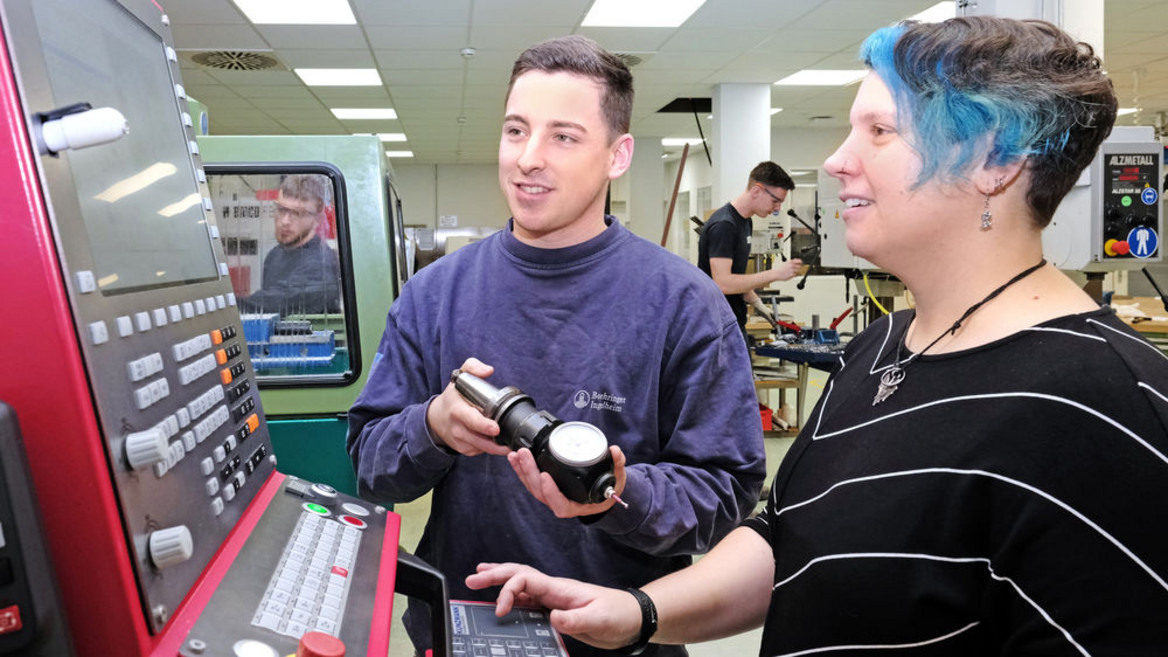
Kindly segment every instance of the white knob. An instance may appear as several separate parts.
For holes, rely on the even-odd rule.
[[[131,469],[136,470],[149,467],[157,463],[165,461],[170,453],[167,438],[161,427],[153,427],[142,431],[131,433],[126,437],[125,446],[126,457]]]
[[[114,141],[129,133],[129,126],[123,114],[114,108],[104,107],[71,114],[44,123],[41,127],[42,138],[47,149],[54,153],[70,149],[79,149]]]
[[[189,560],[193,554],[193,539],[189,530],[184,524],[179,526],[158,530],[151,533],[148,540],[150,559],[157,568],[161,569]]]

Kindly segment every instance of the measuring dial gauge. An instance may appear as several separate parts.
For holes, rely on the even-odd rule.
[[[585,422],[572,421],[562,423],[553,430],[548,439],[548,448],[556,459],[568,465],[583,467],[595,464],[605,458],[608,453],[608,443],[604,434],[595,426]]]

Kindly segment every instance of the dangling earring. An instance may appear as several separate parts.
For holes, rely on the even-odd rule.
[[[991,193],[986,193],[984,201],[984,208],[981,217],[981,223],[980,230],[984,232],[992,229],[992,213],[989,207]],[[1000,178],[995,181],[995,186],[992,193],[996,193],[1001,189],[1004,179]]]

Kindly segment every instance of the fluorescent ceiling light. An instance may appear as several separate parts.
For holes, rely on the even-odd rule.
[[[1117,108],[1117,116],[1121,116],[1136,113],[1138,110],[1138,108]]]
[[[201,196],[197,193],[192,193],[185,197],[179,201],[166,206],[157,212],[159,214],[165,217],[171,217],[179,214],[201,202]]]
[[[783,108],[771,108],[770,113],[773,117],[773,115],[783,111]]]
[[[357,23],[347,0],[233,0],[242,13],[254,24],[309,24],[350,25]]]
[[[307,86],[382,86],[382,81],[376,69],[332,69],[298,68],[293,70]]]
[[[908,20],[918,21],[924,23],[938,23],[956,16],[956,3],[952,1],[938,3],[919,13],[909,17]]]
[[[412,150],[402,150],[400,151],[386,151],[385,153],[387,157],[392,158],[411,158],[415,156]]]
[[[795,86],[843,86],[858,81],[868,73],[867,69],[847,70],[817,70],[807,69],[793,74],[775,82],[774,85]]]
[[[596,0],[581,24],[586,27],[677,27],[684,23],[706,0]]]
[[[391,108],[336,108],[330,110],[337,119],[346,120],[373,119],[396,119],[397,115],[395,110]]]
[[[670,147],[668,146],[676,147],[683,146],[687,144],[692,145],[702,144],[703,140],[699,138],[662,138],[661,142],[662,146]]]
[[[407,136],[403,133],[379,133],[378,136],[381,142],[403,142],[407,141]]]
[[[792,170],[787,173],[793,177],[804,176],[815,172],[811,170]]]
[[[177,168],[173,163],[158,162],[140,172],[122,180],[112,185],[102,192],[95,196],[95,198],[112,204],[124,197],[142,190],[161,179],[177,173]]]

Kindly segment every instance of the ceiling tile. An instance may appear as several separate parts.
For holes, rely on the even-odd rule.
[[[372,53],[367,48],[353,49],[311,49],[283,48],[278,51],[278,57],[284,65],[291,69],[300,68],[376,68],[377,63]]]
[[[431,26],[465,26],[470,19],[472,0],[350,0],[358,21],[367,26],[392,25]]]
[[[184,50],[268,50],[271,46],[248,24],[237,25],[225,24],[176,24],[173,20],[171,27],[176,49]]]
[[[457,51],[465,46],[472,45],[468,40],[469,30],[468,26],[418,26],[405,24],[389,26],[367,26],[365,30],[370,47],[375,50],[438,50]]]
[[[357,45],[367,47],[364,34],[360,26],[356,25],[260,25],[255,28],[263,38],[274,48],[311,49],[347,49]]]

